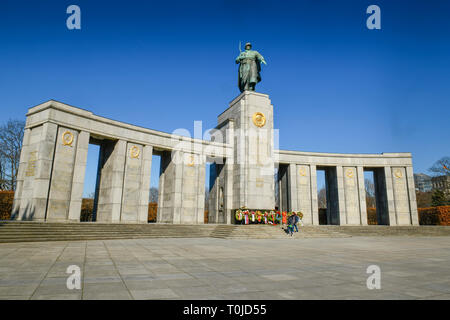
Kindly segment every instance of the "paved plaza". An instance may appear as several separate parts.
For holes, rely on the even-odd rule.
[[[322,238],[266,240],[229,240],[208,238],[198,239],[177,239],[173,238],[61,242],[20,243],[0,244],[0,299],[450,299],[450,237],[349,237],[345,238]],[[66,271],[69,265],[78,265],[82,272],[82,289],[67,290],[66,282],[68,275]],[[374,264],[381,268],[381,289],[367,290],[367,267]]]

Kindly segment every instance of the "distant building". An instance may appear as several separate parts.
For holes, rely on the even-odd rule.
[[[429,176],[425,174],[421,173],[417,174],[414,174],[414,180],[416,191],[424,192],[428,192],[432,190],[433,187],[432,182],[432,178]]]
[[[446,196],[450,196],[450,176],[438,176],[432,178],[432,185],[433,189],[438,189],[442,191],[443,191]]]

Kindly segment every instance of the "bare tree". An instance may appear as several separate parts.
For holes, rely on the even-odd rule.
[[[11,190],[15,190],[16,186],[18,169],[19,169],[20,154],[22,146],[25,122],[20,120],[13,120],[9,119],[5,125],[0,126],[0,180],[1,178],[0,185],[2,189]]]
[[[153,203],[157,203],[158,201],[158,188],[152,187],[150,188],[149,201],[149,202]]]
[[[374,208],[376,207],[375,190],[375,186],[372,180],[366,178],[365,181],[366,200],[366,204],[367,208]]]
[[[5,175],[2,162],[0,160],[0,190],[4,190],[6,189],[5,176]]]
[[[433,175],[438,176],[445,175],[450,176],[450,157],[446,156],[448,157],[444,157],[435,162],[432,167],[431,167],[427,170],[433,174]]]
[[[318,207],[321,208],[327,208],[327,204],[326,189],[325,187],[324,187],[320,189],[318,193]]]
[[[420,208],[424,208],[431,207],[432,205],[432,191],[425,192],[417,191],[416,190],[417,207]]]
[[[86,198],[90,199],[94,199],[95,197],[95,192],[90,192],[87,196]]]

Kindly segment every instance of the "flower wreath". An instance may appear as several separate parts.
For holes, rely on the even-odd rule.
[[[235,217],[237,221],[242,221],[243,217],[242,211],[240,210],[236,210],[236,212]]]
[[[249,219],[253,222],[255,222],[256,215],[255,211],[252,211],[251,214],[251,219]]]
[[[261,222],[263,215],[263,213],[262,212],[258,210],[257,212],[256,210],[256,218],[258,222]]]

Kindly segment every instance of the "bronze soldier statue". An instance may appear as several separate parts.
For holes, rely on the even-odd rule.
[[[267,64],[262,55],[257,52],[258,51],[251,50],[252,46],[251,43],[246,43],[245,47],[245,51],[241,52],[239,56],[236,59],[236,63],[240,64],[239,68],[238,77],[238,85],[241,92],[247,90],[254,91],[257,83],[261,81],[260,70],[261,72],[261,62],[267,65]]]

